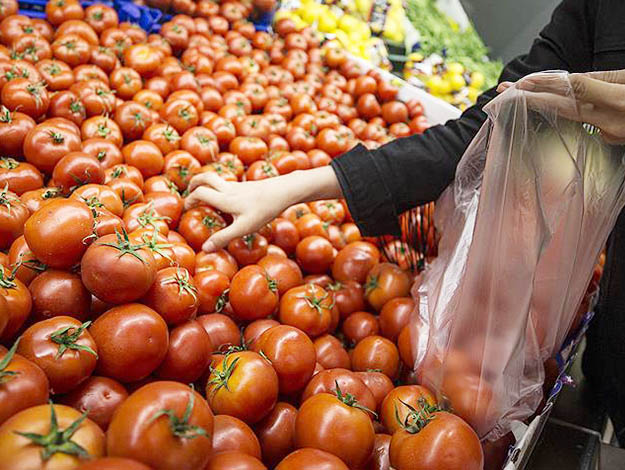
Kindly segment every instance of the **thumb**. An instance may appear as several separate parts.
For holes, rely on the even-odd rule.
[[[625,84],[625,70],[612,70],[610,71],[605,71],[591,72],[584,74],[591,78],[611,83],[618,84]]]
[[[241,237],[250,233],[250,229],[238,218],[230,225],[214,233],[202,246],[202,250],[206,252],[211,252],[226,247],[230,241],[238,237]]]

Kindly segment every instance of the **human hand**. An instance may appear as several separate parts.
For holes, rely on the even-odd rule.
[[[535,75],[524,78],[517,84],[517,88],[531,93],[528,97],[535,105],[550,108],[557,108],[560,114],[569,119],[590,124],[600,129],[602,137],[609,143],[618,144],[625,144],[625,70],[569,74],[569,79],[577,104],[577,108],[572,108],[568,89],[563,89],[560,80],[555,80],[547,74]],[[501,93],[514,85],[510,82],[502,82],[496,90]]]
[[[285,175],[258,181],[228,182],[213,172],[208,172],[197,175],[191,179],[189,186],[190,195],[185,199],[185,210],[200,204],[208,205],[220,211],[233,215],[233,223],[225,228],[214,233],[204,244],[202,250],[209,252],[224,247],[233,239],[255,232],[276,217],[287,208],[294,204],[319,199],[327,199],[341,197],[340,186],[332,168],[328,166],[304,171],[298,171]]]

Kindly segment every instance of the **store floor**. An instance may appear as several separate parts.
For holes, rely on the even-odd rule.
[[[527,465],[526,470],[625,470],[625,450],[611,445],[613,441],[612,427],[600,403],[595,398],[584,380],[581,371],[582,344],[576,360],[571,369],[570,374],[577,385],[574,387],[568,386],[563,389],[558,399],[541,437]]]

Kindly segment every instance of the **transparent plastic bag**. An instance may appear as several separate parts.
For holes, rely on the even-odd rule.
[[[607,144],[588,126],[563,117],[577,115],[577,106],[566,72],[548,72],[557,93],[552,96],[510,88],[485,107],[488,119],[465,153],[458,167],[455,180],[437,202],[436,220],[442,234],[438,256],[427,269],[421,285],[413,288],[419,303],[411,333],[417,375],[422,383],[437,391],[441,399],[473,426],[481,438],[495,440],[508,432],[512,421],[528,418],[541,402],[544,376],[543,362],[557,352],[566,336],[592,275],[594,264],[625,202],[624,187],[625,173],[624,148]]]

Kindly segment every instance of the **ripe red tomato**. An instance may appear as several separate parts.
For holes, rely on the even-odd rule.
[[[179,233],[183,236],[194,250],[200,251],[205,241],[213,234],[226,226],[224,219],[215,211],[209,207],[205,206],[201,206],[186,211],[181,217],[178,229]]]
[[[123,385],[116,381],[105,377],[91,376],[70,392],[59,398],[59,402],[65,405],[70,406],[82,413],[87,413],[87,417],[96,423],[99,427],[105,431],[108,427],[114,413],[117,408],[129,395]]]
[[[198,316],[196,320],[201,324],[207,333],[211,342],[214,351],[219,351],[224,350],[232,346],[241,346],[241,337],[240,330],[230,317],[219,313]]]
[[[357,311],[363,311],[365,308],[364,295],[364,291],[361,285],[355,281],[347,281],[345,282],[337,282],[329,286],[329,290],[333,292],[335,304],[336,305],[343,320],[347,318],[351,314]]]
[[[367,301],[376,311],[380,311],[386,302],[397,297],[405,297],[410,293],[411,281],[410,276],[396,265],[389,263],[382,263],[373,267],[367,275],[365,286],[365,297]]]
[[[332,245],[327,239],[320,236],[308,236],[300,241],[296,248],[296,258],[298,263],[306,273],[319,274],[326,272],[332,265],[334,258],[334,253]]]
[[[410,297],[397,297],[386,302],[380,312],[379,319],[380,329],[381,335],[393,341],[396,341],[401,331],[409,322],[415,308],[415,301]]]
[[[67,406],[50,404],[30,407],[12,416],[0,426],[0,451],[5,456],[2,465],[5,469],[22,468],[58,468],[77,469],[84,459],[103,457],[105,452],[105,436],[102,430],[91,420],[83,416],[76,410]]]
[[[104,183],[105,177],[104,170],[98,159],[82,151],[70,152],[58,161],[53,170],[52,177],[56,185],[64,194],[68,194],[74,189],[83,185],[90,184],[100,184]]]
[[[5,302],[3,304],[3,330],[0,334],[0,339],[12,339],[21,328],[31,312],[32,306],[31,294],[25,284],[15,277],[13,273],[3,266],[0,266],[0,292]]]
[[[297,245],[300,241],[300,237],[296,227],[291,221],[284,218],[278,217],[271,222],[272,234],[271,242],[284,250],[289,255],[294,253]]]
[[[169,343],[167,327],[163,319],[154,311],[148,307],[140,304],[126,304],[109,310],[95,320],[89,330],[97,345],[99,357],[97,367],[97,373],[124,382],[131,382],[140,380],[146,377],[157,368],[166,356]]]
[[[153,282],[146,293],[143,297],[143,303],[150,307],[160,314],[167,323],[171,326],[183,323],[194,317],[198,310],[199,300],[194,280],[186,269],[178,267],[168,267],[157,272]]]
[[[302,402],[315,394],[324,393],[329,393],[336,394],[336,384],[338,383],[343,394],[349,393],[354,396],[361,405],[372,411],[376,409],[376,402],[372,393],[358,376],[350,370],[339,368],[330,369],[324,370],[314,375],[304,390],[301,397]]]
[[[328,452],[313,448],[303,448],[295,451],[285,457],[275,468],[275,470],[348,470],[349,467],[339,458]]]
[[[91,211],[86,204],[72,199],[56,199],[51,201],[36,212],[27,220],[24,226],[24,234],[26,242],[37,258],[48,266],[56,268],[69,268],[79,261],[87,248],[87,242],[93,231],[94,221]]]
[[[378,249],[373,244],[362,241],[357,241],[349,244],[338,252],[332,267],[332,275],[334,279],[340,282],[344,282],[350,280],[354,280],[362,284],[365,282],[367,275],[372,268],[379,263],[380,253]]]
[[[121,304],[137,300],[147,293],[156,277],[156,262],[151,252],[141,244],[133,243],[125,232],[105,236],[100,238],[89,247],[82,258],[81,267],[81,277],[86,288],[93,294],[102,300],[111,303]]]
[[[451,470],[475,470],[482,469],[484,464],[483,453],[478,437],[470,426],[460,418],[447,412],[435,412],[429,414],[424,426],[416,425],[407,427],[398,431],[393,435],[390,446],[390,464],[398,470],[408,470],[419,469],[430,470],[439,469],[442,465]]]
[[[267,467],[258,459],[242,452],[230,451],[224,452],[212,456],[209,463],[204,470],[219,470],[223,469],[242,470],[267,470]]]
[[[327,334],[315,339],[314,344],[316,352],[316,357],[317,363],[327,369],[341,368],[346,369],[351,369],[351,360],[348,354],[340,340],[334,336]]]
[[[228,251],[236,260],[240,267],[256,263],[267,254],[267,239],[260,234],[254,233],[238,238],[233,239],[228,245]]]
[[[20,111],[36,120],[45,114],[50,104],[50,98],[43,84],[30,79],[22,78],[17,78],[10,81],[2,87],[0,98],[4,106],[13,111]]]
[[[76,387],[90,376],[95,368],[98,356],[96,343],[86,329],[90,324],[89,322],[82,324],[76,319],[66,316],[59,316],[46,320],[40,321],[29,327],[22,335],[18,349],[18,353],[30,360],[40,367],[49,379],[51,393],[57,394],[65,393]]]
[[[35,127],[35,121],[29,116],[21,112],[12,112],[4,106],[0,110],[0,150],[3,154],[17,157],[23,155],[23,143],[28,132]]]
[[[173,380],[185,383],[190,383],[200,378],[207,368],[209,364],[211,355],[213,348],[208,335],[200,323],[191,320],[172,329],[170,333],[169,347],[165,358],[156,371],[155,375],[162,379],[169,380]]]
[[[198,393],[187,386],[175,382],[161,381],[147,384],[133,393],[122,403],[113,417],[107,432],[107,452],[109,456],[124,457],[133,459],[162,470],[192,470],[204,468],[210,458],[212,447],[211,437],[213,432],[214,420],[213,414],[206,400]]]
[[[79,468],[79,470],[151,470],[151,468],[135,460],[115,457],[104,457],[96,459],[83,463]],[[100,6],[98,3],[92,6]]]
[[[37,168],[30,164],[25,162],[21,162],[9,157],[2,157],[0,160],[0,187],[5,187],[11,192],[19,196],[26,192],[38,189],[43,186],[43,177]]]
[[[276,281],[279,295],[282,295],[290,289],[299,285],[303,284],[303,279],[301,271],[298,265],[294,261],[282,256],[269,254],[258,260],[258,265],[265,269],[270,278]]]
[[[270,362],[254,352],[248,351],[243,351],[225,355],[214,367],[207,382],[206,393],[211,408],[218,414],[227,414],[238,418],[249,424],[253,424],[259,421],[267,415],[275,405],[278,395],[278,377]]]
[[[326,451],[338,457],[351,468],[359,468],[364,466],[372,454],[375,437],[375,433],[372,422],[367,412],[360,409],[358,405],[362,406],[350,395],[345,395],[338,386],[336,395],[324,393],[317,394],[304,401],[299,410],[295,425],[295,442],[297,447],[311,447]]]
[[[376,412],[380,412],[382,402],[388,393],[392,391],[395,386],[389,377],[384,373],[371,370],[372,371],[366,371],[356,372],[356,376],[361,379],[364,384],[369,388],[374,398],[376,405]]]
[[[278,295],[277,284],[275,280],[271,279],[263,268],[257,265],[249,265],[240,270],[232,279],[230,286],[229,298],[233,311],[233,317],[238,320],[243,321],[251,321],[269,316],[275,311],[278,304]]]
[[[1,424],[20,411],[33,406],[47,403],[49,395],[49,382],[44,372],[35,364],[15,352],[18,346],[17,340],[9,350],[0,347],[0,378],[2,382],[0,386],[0,397],[3,405],[0,409],[0,424]]]
[[[387,395],[382,402],[380,410],[380,420],[390,434],[393,434],[401,429],[410,411],[406,406],[402,405],[402,402],[407,404],[415,408],[419,408],[419,403],[424,400],[427,404],[432,406],[436,405],[436,400],[433,394],[425,387],[418,385],[402,385],[391,390]],[[398,414],[399,420],[396,414],[396,409]]]
[[[35,321],[39,321],[68,314],[81,322],[89,318],[91,306],[91,295],[84,286],[79,275],[66,271],[49,269],[42,272],[33,279],[28,287],[32,297],[32,316]]]
[[[278,402],[269,415],[256,425],[255,429],[262,448],[263,460],[266,464],[273,468],[286,456],[294,450],[294,442],[295,422],[297,414],[297,409],[293,406],[284,402]]]
[[[261,458],[261,446],[259,440],[252,429],[245,423],[239,419],[232,416],[224,415],[216,415],[214,421],[214,429],[212,441],[214,454],[234,451],[243,453],[259,459]]]
[[[230,280],[227,275],[222,272],[215,269],[205,269],[196,273],[194,277],[194,282],[197,289],[197,294],[199,303],[198,310],[200,314],[207,314],[215,312],[221,312],[224,308],[227,302],[227,296],[230,285]]]
[[[312,284],[308,284],[292,288],[280,299],[279,318],[281,323],[293,326],[303,331],[312,338],[316,337],[329,332],[333,323],[333,312],[332,314],[333,303],[330,294],[323,288]]]
[[[379,330],[379,326],[377,317],[367,312],[360,311],[350,314],[344,321],[342,325],[342,331],[346,339],[350,341],[352,344],[356,344],[365,338],[377,334]]]
[[[254,342],[253,349],[258,352],[262,351],[272,364],[278,376],[280,393],[289,394],[302,389],[308,382],[312,376],[316,361],[316,353],[313,343],[305,333],[297,328],[285,325],[280,325],[267,330]]]

